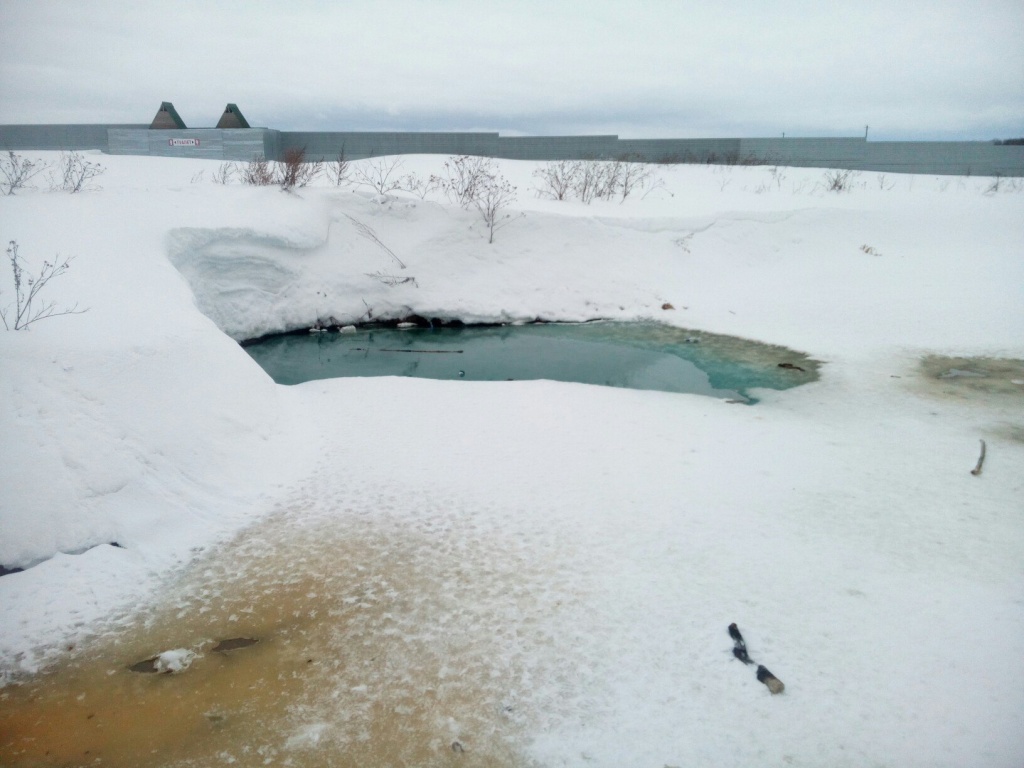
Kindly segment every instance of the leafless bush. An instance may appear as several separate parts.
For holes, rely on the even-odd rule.
[[[617,185],[623,201],[628,198],[633,191],[649,185],[655,177],[654,171],[649,164],[643,163],[638,156],[627,155],[616,164]]]
[[[985,188],[982,193],[987,196],[991,196],[1003,192],[1021,192],[1024,187],[1024,181],[1020,178],[1006,178],[1000,174],[996,174]]]
[[[576,163],[568,160],[550,162],[534,171],[533,175],[538,181],[536,188],[538,196],[560,201],[565,199],[573,189],[576,170]]]
[[[599,196],[599,192],[607,185],[606,174],[603,164],[593,160],[577,161],[577,167],[574,177],[573,192],[578,199],[587,204],[591,203],[594,198]]]
[[[239,171],[235,163],[226,162],[220,164],[211,177],[215,183],[226,185],[230,183],[234,177]]]
[[[850,170],[831,170],[824,173],[822,183],[825,191],[834,192],[845,192],[852,190],[853,180],[856,174]]]
[[[504,209],[517,198],[516,187],[512,186],[500,173],[491,172],[478,183],[473,203],[480,213],[488,230],[488,242],[492,244],[495,231],[507,225],[512,219],[511,214],[503,213]]]
[[[400,188],[401,184],[396,171],[402,166],[402,160],[396,157],[369,160],[354,169],[355,183],[362,185],[369,186],[382,195]]]
[[[0,310],[0,319],[7,330],[25,330],[33,323],[46,318],[72,314],[79,314],[88,310],[78,310],[76,305],[58,311],[54,301],[43,302],[39,295],[46,287],[51,280],[66,273],[70,267],[70,257],[58,263],[44,262],[37,277],[26,271],[19,255],[17,242],[11,240],[6,251],[12,269],[15,298],[12,320],[8,321],[11,305]]]
[[[240,178],[243,184],[254,186],[268,186],[275,183],[274,175],[274,171],[270,162],[262,155],[257,155],[240,169]]]
[[[283,160],[275,164],[274,179],[277,184],[287,191],[297,187],[302,187],[306,186],[318,177],[322,171],[323,165],[323,160],[307,161],[304,147],[296,149],[289,149],[284,152]]]
[[[884,191],[888,191],[894,188],[895,182],[891,182],[887,180],[885,174],[878,174],[876,178],[878,185],[880,190]]]
[[[85,189],[96,188],[91,184],[92,180],[104,173],[105,169],[101,164],[87,160],[77,152],[62,152],[54,170],[49,173],[50,187],[51,191],[66,191],[70,193],[76,193]]]
[[[551,162],[535,171],[533,175],[538,181],[536,189],[539,196],[560,200],[573,196],[588,204],[595,199],[611,200],[617,198],[623,201],[636,191],[651,183],[655,174],[648,164],[642,163],[636,155],[627,155],[614,161],[585,160],[573,161],[566,160]]]
[[[0,157],[0,191],[5,195],[12,195],[19,189],[27,188],[31,179],[47,168],[46,164],[39,161],[31,161],[17,154],[9,149],[7,154]]]
[[[457,203],[464,208],[474,205],[480,193],[480,187],[494,172],[491,158],[462,155],[450,157],[445,163],[442,176],[431,176],[430,182],[434,187],[442,190],[451,201]]]
[[[437,187],[436,182],[437,177],[433,176],[425,180],[421,178],[414,173],[410,173],[403,177],[400,181],[398,188],[416,195],[422,199],[425,199],[427,195]]]
[[[335,158],[331,161],[327,167],[327,171],[328,177],[334,186],[341,186],[348,183],[348,176],[350,169],[349,162],[346,158],[344,144]]]

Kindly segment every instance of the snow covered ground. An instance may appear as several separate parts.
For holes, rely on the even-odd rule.
[[[657,168],[661,184],[622,203],[542,201],[532,191],[535,162],[499,163],[519,191],[513,217],[488,245],[479,217],[440,198],[319,185],[294,191],[213,184],[214,162],[101,156],[103,189],[74,195],[33,189],[0,199],[0,232],[34,268],[57,253],[77,257],[48,295],[90,310],[0,335],[0,564],[27,570],[0,578],[0,672],[8,682],[37,671],[148,606],[246,529],[246,546],[267,554],[304,527],[391,541],[411,562],[458,561],[458,583],[436,577],[399,630],[429,646],[428,624],[462,637],[450,660],[470,687],[477,679],[495,701],[515,700],[520,755],[543,765],[1017,766],[1024,753],[1024,382],[1024,370],[999,392],[926,378],[919,364],[926,355],[1024,359],[1024,194],[1008,189],[985,195],[990,179],[861,174],[848,193],[824,192],[821,170],[689,166]],[[472,383],[387,378],[318,381],[290,388],[276,386],[234,341],[334,317],[345,322],[413,314],[473,321],[646,319],[789,346],[825,362],[821,381],[785,392],[764,391],[749,409],[705,397],[544,382]],[[319,708],[315,694],[292,713],[280,751],[345,738],[346,722]],[[731,653],[728,624],[738,622],[752,655],[787,684],[775,697]],[[404,157],[402,173],[438,174],[444,157]],[[981,438],[989,445],[983,473],[971,476]],[[4,270],[0,306],[13,299]],[[416,278],[392,287],[380,275]]]

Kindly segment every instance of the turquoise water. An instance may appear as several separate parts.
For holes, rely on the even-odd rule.
[[[627,388],[702,394],[718,398],[754,402],[748,391],[755,388],[785,389],[817,379],[817,363],[791,350],[744,340],[652,324],[599,322],[580,324],[537,324],[514,326],[417,329],[366,328],[352,333],[316,333],[273,336],[245,345],[246,350],[278,383],[291,385],[315,379],[356,376],[400,376],[451,380],[498,381],[545,379]],[[782,368],[780,363],[805,369]]]

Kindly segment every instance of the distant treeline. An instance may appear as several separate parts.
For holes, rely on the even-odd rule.
[[[994,140],[994,144],[999,145],[1024,145],[1024,138],[1014,138],[1012,139],[998,140]]]

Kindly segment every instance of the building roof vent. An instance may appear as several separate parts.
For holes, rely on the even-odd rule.
[[[159,109],[150,125],[150,129],[185,129],[186,126],[175,109],[172,103],[168,102],[162,102]]]
[[[250,126],[238,108],[236,104],[228,103],[216,126],[219,129],[234,129],[241,128],[245,129],[250,128]]]

